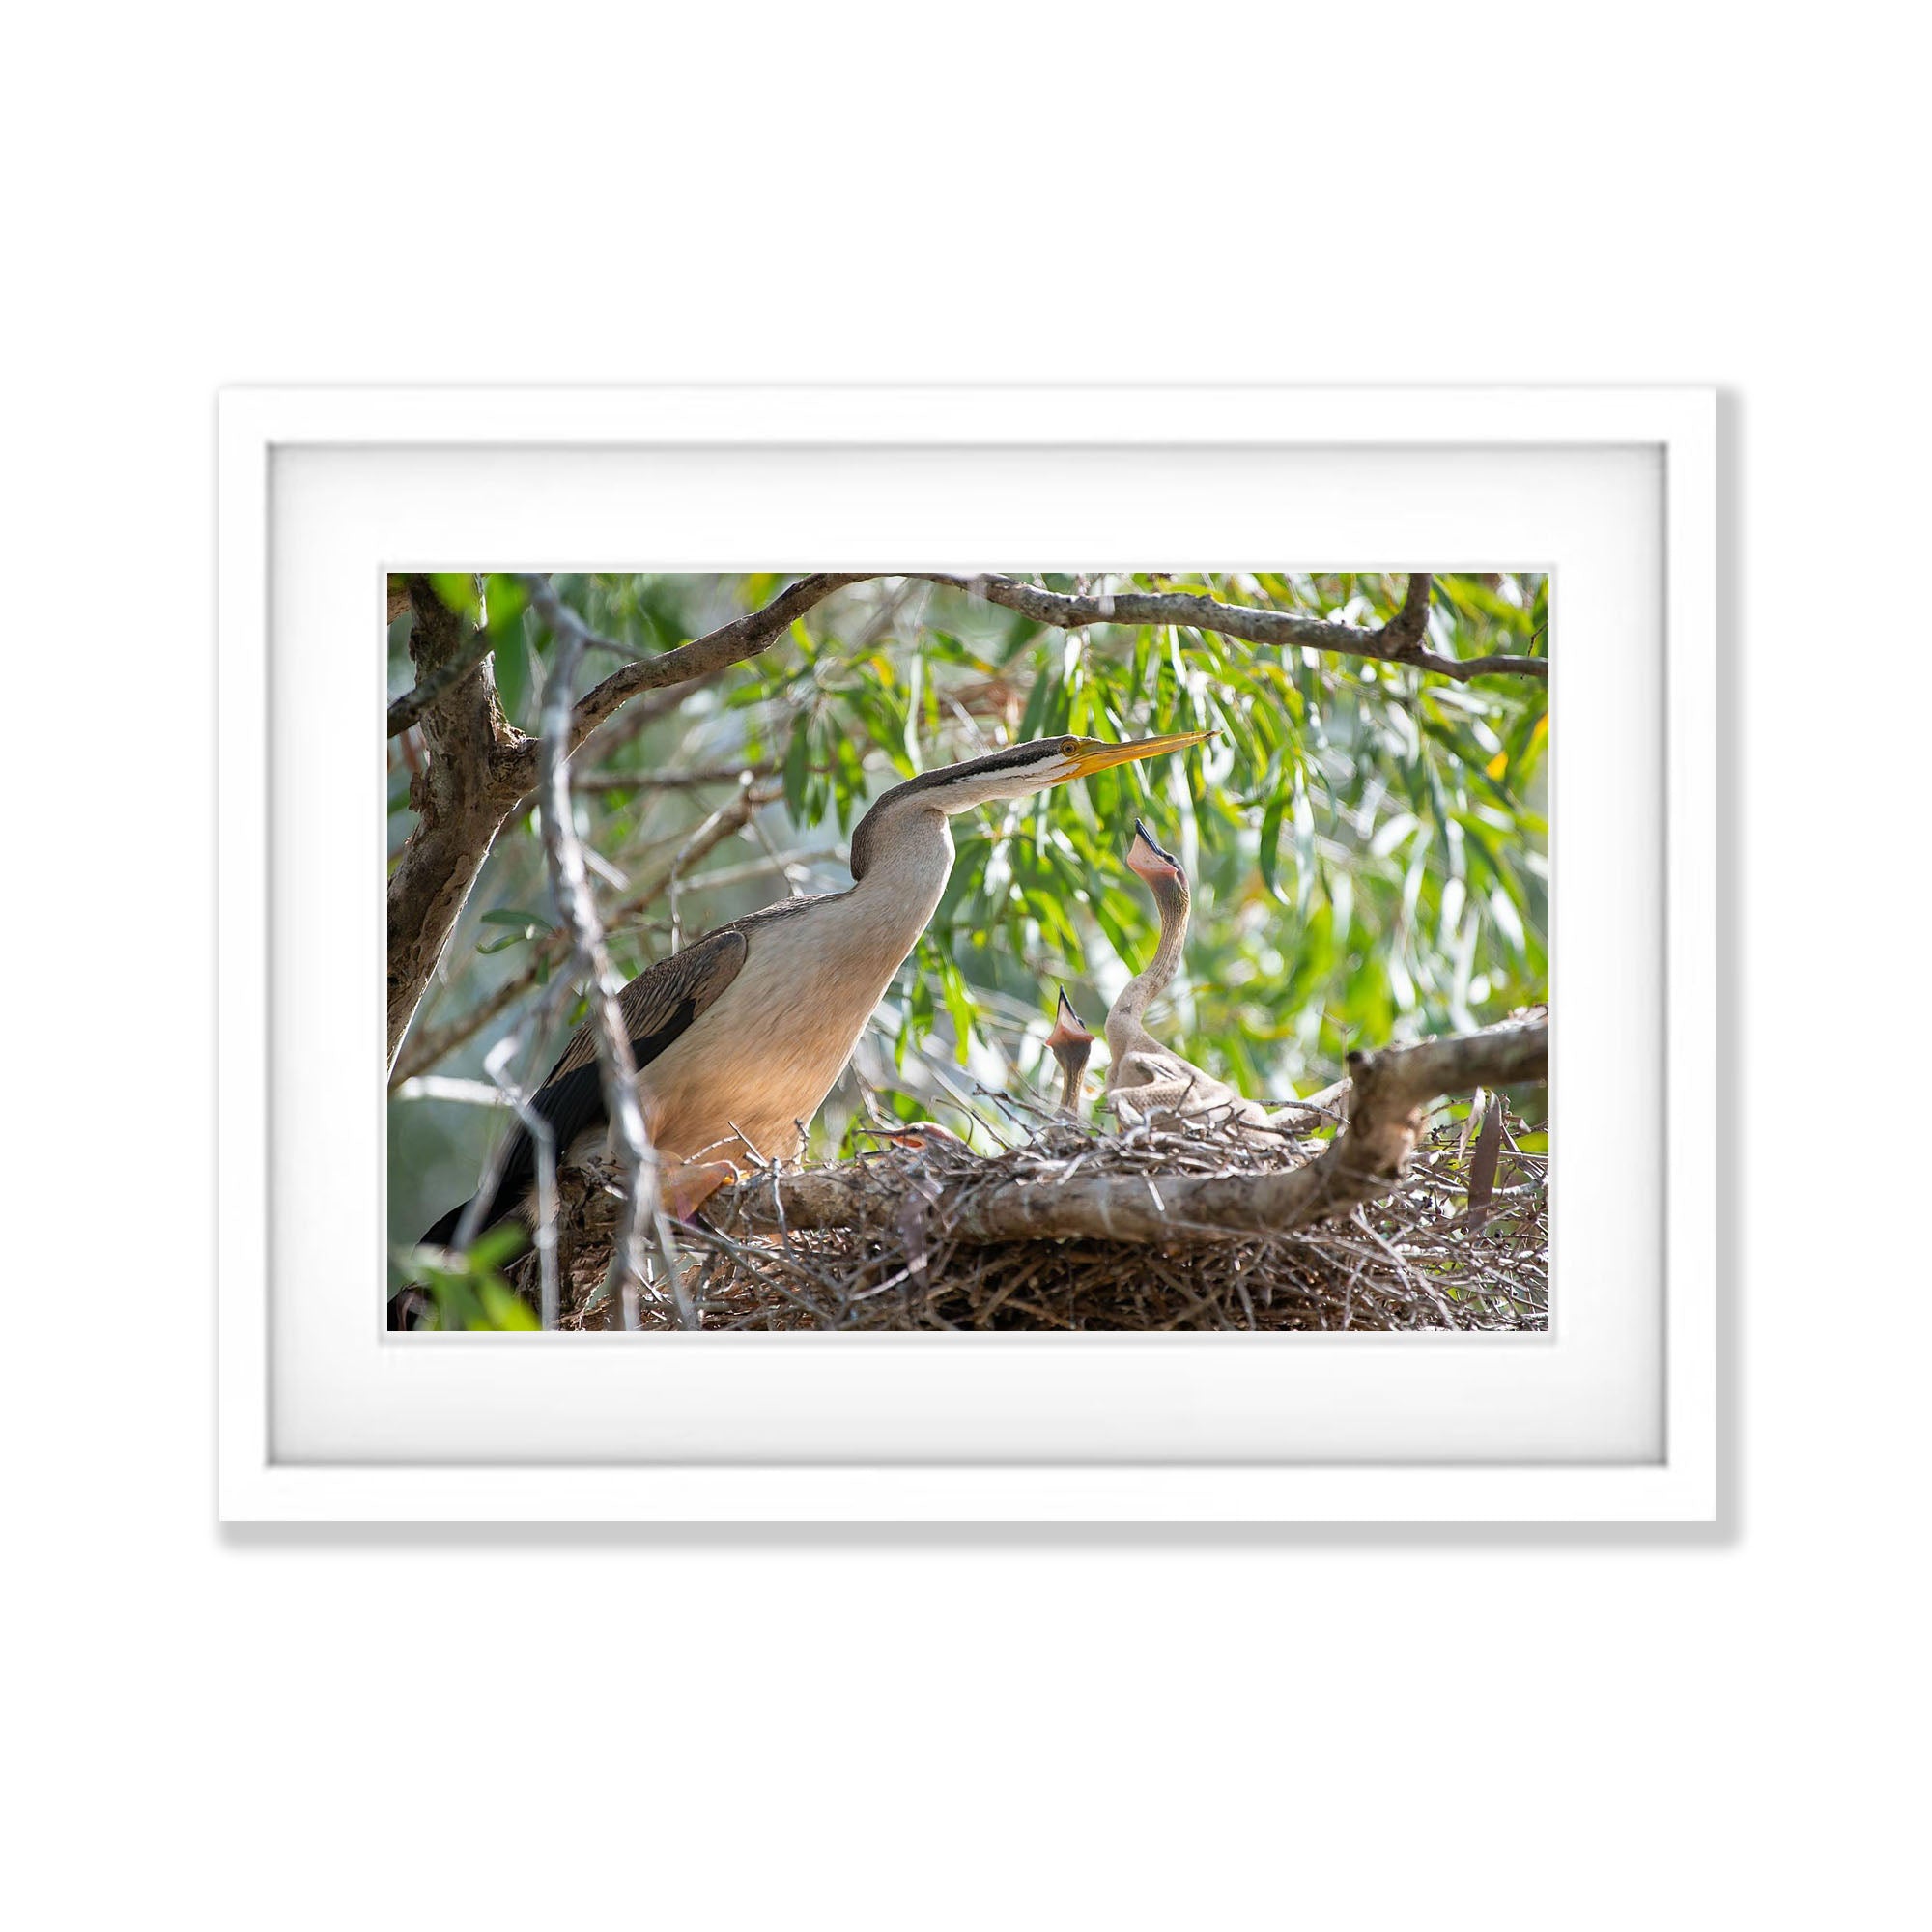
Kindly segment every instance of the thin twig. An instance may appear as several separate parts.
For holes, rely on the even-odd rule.
[[[479,626],[454,655],[409,692],[390,701],[387,716],[387,737],[394,737],[411,729],[426,712],[449,695],[502,641],[497,634]]]
[[[505,1078],[503,1070],[514,1052],[520,1035],[512,1033],[485,1057],[485,1069],[515,1109],[521,1123],[531,1137],[536,1152],[536,1224],[532,1239],[538,1256],[540,1326],[547,1332],[557,1326],[560,1300],[557,1260],[558,1151],[554,1130],[530,1103],[526,1081],[514,1082]],[[531,1031],[540,1042],[548,1001],[531,1017]]]
[[[627,771],[610,771],[574,778],[573,788],[576,792],[675,790],[724,783],[737,784],[753,779],[777,775],[781,766],[776,761],[770,760],[707,768],[657,773]]]
[[[695,640],[656,656],[628,663],[589,692],[565,713],[569,750],[573,751],[599,725],[640,694],[694,681],[761,653],[790,629],[790,625],[838,590],[867,580],[863,574],[820,573],[800,578],[764,606]],[[589,643],[609,644],[556,598],[546,578],[525,577],[534,608],[561,638],[563,627],[579,639],[579,649]],[[495,777],[521,791],[538,781],[542,747],[528,743],[499,757]],[[545,736],[553,729],[546,713]]]
[[[533,942],[529,963],[458,1018],[407,1040],[391,1075],[393,1085],[419,1075],[440,1063],[544,980],[566,958],[572,947],[571,935],[561,926]],[[750,788],[700,824],[699,830],[685,838],[671,862],[611,908],[608,928],[626,926],[658,901],[680,867],[688,868],[747,825],[758,808],[772,801],[764,794]],[[690,891],[711,882],[705,878],[690,881],[682,890]]]
[[[555,635],[555,655],[543,690],[540,777],[541,833],[559,918],[571,946],[576,976],[585,982],[605,1106],[625,1185],[624,1206],[612,1250],[609,1288],[620,1300],[625,1329],[640,1327],[639,1296],[644,1275],[644,1231],[660,1213],[658,1159],[647,1136],[637,1090],[637,1068],[616,997],[620,986],[609,959],[605,936],[571,811],[568,753],[575,670],[589,634],[558,601],[544,579],[531,582],[532,603]]]

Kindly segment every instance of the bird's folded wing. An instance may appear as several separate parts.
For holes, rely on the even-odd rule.
[[[727,925],[669,957],[653,963],[622,989],[617,1001],[639,1069],[659,1055],[699,1016],[734,980],[746,958],[747,941],[744,932]],[[544,1083],[545,1087],[580,1068],[595,1065],[595,1029],[588,1019],[574,1034]]]
[[[668,958],[654,963],[623,988],[617,1000],[637,1065],[641,1069],[666,1050],[728,987],[743,964],[748,946],[744,932],[725,926]],[[549,1126],[555,1157],[561,1163],[578,1135],[607,1120],[592,1022],[586,1020],[573,1036],[529,1105]],[[486,1228],[523,1203],[536,1177],[536,1146],[527,1129],[519,1123],[506,1150],[497,1185],[480,1225]]]
[[[1110,1081],[1110,1088],[1123,1088],[1159,1083],[1197,1081],[1205,1084],[1209,1077],[1179,1056],[1161,1050],[1132,1049],[1122,1057]]]

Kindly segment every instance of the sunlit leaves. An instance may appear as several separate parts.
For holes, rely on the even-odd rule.
[[[787,808],[794,819],[805,822],[810,801],[811,717],[802,711],[793,720],[783,769],[784,797]]]
[[[1348,1048],[1494,1018],[1548,992],[1548,691],[1539,681],[1492,675],[1460,685],[1403,665],[1256,646],[1188,627],[1101,624],[1061,633],[952,589],[893,580],[857,586],[815,608],[771,649],[703,687],[606,766],[640,774],[639,790],[582,792],[581,820],[592,848],[631,879],[655,876],[729,789],[652,790],[649,775],[675,766],[758,765],[767,805],[753,825],[682,876],[678,913],[684,938],[782,895],[784,876],[756,865],[760,853],[810,851],[811,891],[848,883],[836,850],[879,793],[915,771],[1063,730],[1114,739],[1206,727],[1208,744],[952,820],[957,862],[927,931],[889,994],[878,1063],[939,1104],[928,1054],[958,1077],[1010,1089],[1034,1068],[1057,984],[1096,1029],[1112,992],[1149,958],[1156,935],[1151,901],[1123,860],[1136,815],[1189,865],[1194,911],[1182,979],[1151,1018],[1192,1059],[1265,1097],[1333,1078]],[[765,574],[557,576],[557,590],[601,635],[643,655],[665,650],[764,603],[785,580]],[[1170,588],[1361,624],[1382,623],[1400,608],[1408,581],[1400,573],[1180,572],[1049,581],[1063,589]],[[1548,583],[1540,574],[1441,576],[1432,601],[1430,648],[1447,655],[1548,655]],[[501,840],[479,886],[472,974],[449,998],[473,1000],[529,956],[547,924],[540,850],[526,837]],[[521,610],[496,663],[505,711],[527,730],[550,640]],[[621,935],[627,964],[663,955],[670,937],[661,906]],[[497,579],[452,579],[450,598],[507,627]]]
[[[440,1330],[522,1332],[540,1328],[537,1313],[510,1288],[499,1270],[528,1244],[520,1224],[501,1225],[478,1237],[466,1255],[452,1258],[455,1265],[422,1264],[410,1269],[427,1292],[435,1310],[434,1327]]]
[[[1207,1064],[1278,1087],[1331,1072],[1347,1044],[1462,1023],[1477,996],[1485,1017],[1545,993],[1547,882],[1541,769],[1548,738],[1545,688],[1498,677],[1461,687],[1403,668],[1305,652],[1272,653],[1188,628],[1100,626],[1065,634],[1024,627],[952,593],[935,593],[885,661],[843,642],[861,624],[826,622],[810,636],[809,724],[791,726],[785,788],[794,816],[849,824],[853,810],[907,770],[1065,730],[1114,737],[1208,726],[1215,740],[1184,758],[1120,768],[1020,808],[955,823],[959,860],[922,951],[907,1020],[916,1040],[945,1017],[956,1048],[967,1021],[959,994],[1038,1009],[1037,987],[1059,976],[1117,984],[1152,948],[1151,906],[1122,864],[1133,817],[1147,814],[1190,860],[1196,895],[1187,969],[1197,1037],[1177,1041]],[[1542,578],[1447,579],[1434,608],[1432,647],[1458,655],[1546,650],[1547,589]],[[1406,581],[1399,576],[1223,579],[1178,573],[1135,582],[1376,623],[1399,609]],[[796,703],[797,663],[763,672],[766,698]]]

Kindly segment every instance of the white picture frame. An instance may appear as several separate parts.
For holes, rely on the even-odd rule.
[[[230,390],[220,399],[220,1067],[219,1511],[225,1520],[1704,1522],[1717,1519],[1715,396],[1709,389],[878,388]],[[380,803],[376,614],[384,567],[1143,567],[1171,557],[1186,564],[1548,568],[1553,572],[1555,1314],[1550,1337],[446,1337],[434,1354],[384,1337],[360,1267],[327,1257],[318,1196],[379,1213],[384,1179],[355,1086],[370,1027],[369,1113],[381,1102],[380,915],[356,786]],[[1593,1132],[1599,1109],[1639,1149],[1628,1191],[1565,1153]]]

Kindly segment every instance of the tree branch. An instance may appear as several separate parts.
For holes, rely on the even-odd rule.
[[[579,743],[572,755],[577,766],[593,766],[642,733],[652,724],[676,712],[697,686],[723,674],[730,667],[722,665],[718,670],[633,700]],[[573,778],[574,792],[617,787],[617,774],[605,774]],[[518,822],[538,808],[537,792],[532,789],[515,802],[505,815],[505,822]],[[662,787],[677,781],[669,778],[658,780],[640,776],[632,781],[638,789],[655,783]]]
[[[391,1070],[392,1088],[437,1065],[542,982],[548,972],[562,962],[572,948],[572,935],[561,926],[534,942],[530,962],[472,1008],[442,1027],[429,1029],[410,1038]],[[644,885],[630,892],[611,911],[609,925],[615,926],[633,919],[657,901],[675,878],[747,825],[756,808],[773,801],[747,785],[738,796],[705,819],[679,847],[671,862]]]
[[[676,712],[698,687],[722,676],[730,666],[721,666],[718,669],[646,695],[628,702],[578,745],[576,754],[581,765],[593,766],[603,763],[612,753],[631,743],[654,723]]]
[[[528,741],[509,727],[497,701],[490,663],[474,654],[476,636],[437,596],[427,577],[412,574],[406,582],[414,615],[409,643],[420,690],[440,693],[419,715],[426,759],[411,784],[411,802],[419,816],[397,860],[387,884],[387,1042],[392,1060],[501,821],[504,804],[494,778],[497,760]]]
[[[1412,572],[1409,577],[1403,603],[1396,616],[1381,627],[1380,638],[1391,646],[1399,661],[1417,662],[1427,655],[1425,647],[1433,574],[1425,572]]]
[[[711,675],[768,649],[801,615],[841,588],[867,580],[864,574],[817,574],[800,578],[766,605],[698,639],[660,655],[628,663],[580,699],[569,715],[569,747],[574,750],[596,727],[631,699],[643,693]],[[555,596],[545,579],[526,579],[532,586],[532,602],[559,639],[568,631],[583,645],[610,645]],[[505,759],[499,768],[499,778],[525,791],[534,781],[539,748],[529,745],[522,753]]]
[[[1352,1088],[1349,1122],[1324,1152],[1303,1167],[1272,1174],[1170,1178],[1088,1174],[1052,1186],[953,1186],[931,1209],[934,1235],[977,1246],[1017,1240],[1080,1238],[1170,1246],[1285,1234],[1334,1216],[1393,1190],[1422,1130],[1426,1106],[1443,1094],[1548,1080],[1548,1022],[1535,1020],[1350,1057]],[[763,1176],[716,1195],[706,1212],[724,1231],[845,1228],[865,1219],[868,1196],[836,1167],[781,1178]]]
[[[725,766],[653,773],[618,771],[585,775],[572,780],[575,792],[678,790],[724,783],[736,784],[747,778],[769,778],[782,769],[780,761],[768,760],[755,763],[743,762]]]
[[[447,658],[433,673],[421,678],[412,690],[393,699],[388,707],[386,735],[392,738],[411,728],[428,710],[448,696],[495,648],[498,639],[488,630],[481,627],[472,632],[467,643]]]
[[[1123,591],[1093,595],[1070,595],[1044,590],[1008,577],[984,574],[968,577],[920,573],[923,580],[948,585],[1011,610],[1041,624],[1065,629],[1096,624],[1179,624],[1274,648],[1303,647],[1360,659],[1406,664],[1463,683],[1484,674],[1515,674],[1548,681],[1547,660],[1498,654],[1453,660],[1429,651],[1422,645],[1431,578],[1426,572],[1412,575],[1402,611],[1386,625],[1372,629],[1253,607],[1230,605],[1198,593]]]
[[[585,981],[605,1108],[625,1184],[625,1201],[612,1251],[609,1287],[621,1307],[625,1329],[640,1327],[639,1298],[643,1280],[644,1232],[659,1212],[657,1161],[646,1133],[637,1089],[637,1068],[617,999],[619,983],[612,970],[571,809],[568,765],[569,722],[574,675],[585,639],[581,627],[557,625],[552,613],[559,608],[546,582],[533,588],[533,600],[557,633],[556,654],[543,692],[540,829],[561,926],[568,935],[577,974]]]
[[[497,702],[486,643],[437,598],[428,577],[417,575],[404,581],[415,616],[409,646],[418,671],[415,690],[427,759],[410,793],[419,818],[393,868],[388,885],[387,1048],[393,1064],[471,885],[503,824],[535,806],[542,748],[507,723]],[[859,576],[801,578],[760,610],[654,659],[628,664],[568,711],[566,745],[572,750],[635,694],[663,688],[667,714],[683,700],[669,690],[707,679],[769,646],[803,612]],[[534,600],[560,641],[574,636],[577,653],[604,641],[555,597],[547,580],[536,578]],[[628,714],[615,729],[627,736],[633,721]],[[412,1053],[410,1064],[417,1070],[431,1063]]]

